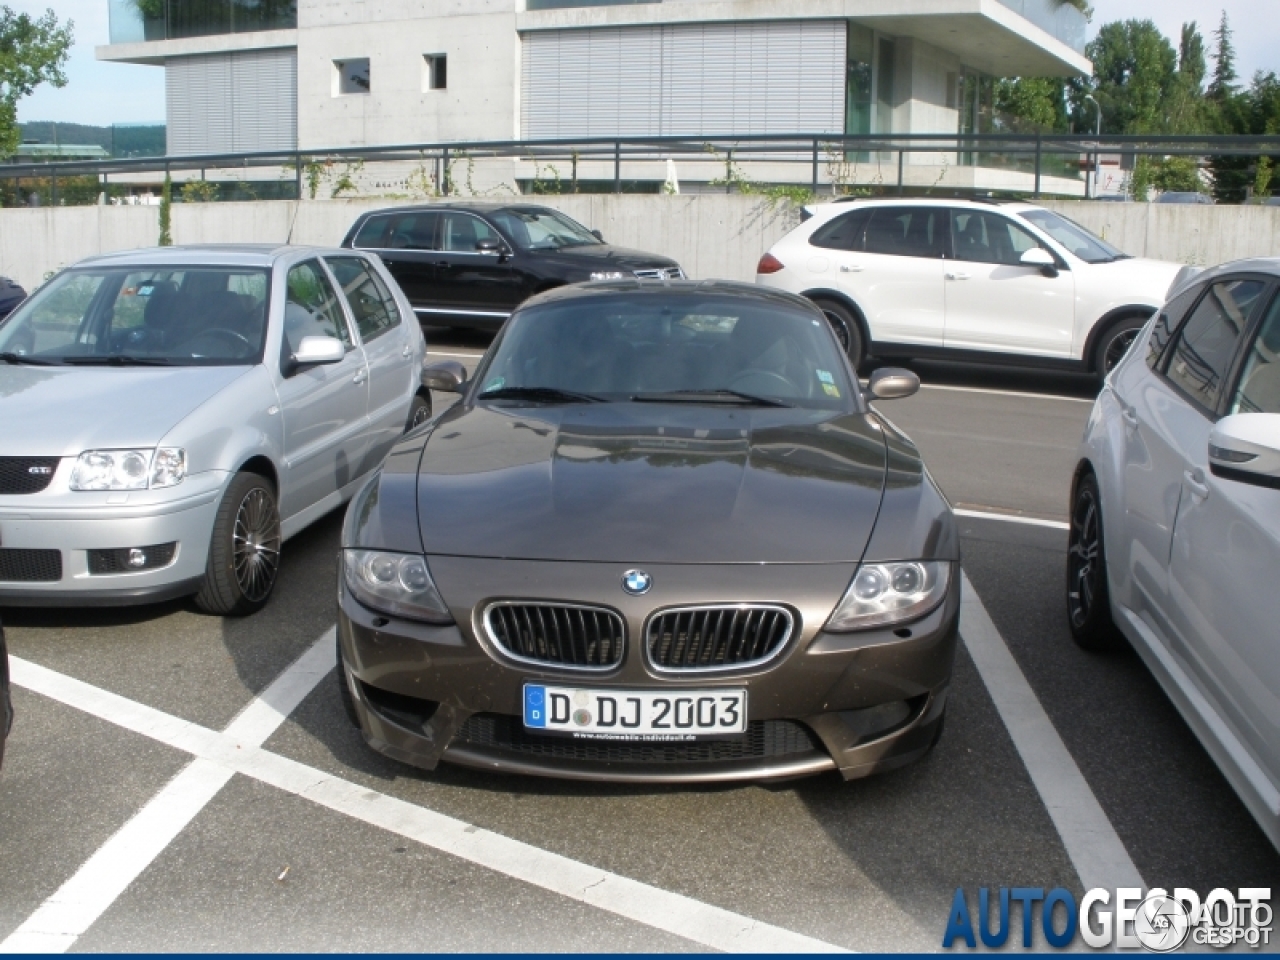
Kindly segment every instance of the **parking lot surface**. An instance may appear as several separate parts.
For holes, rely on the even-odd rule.
[[[275,596],[263,613],[240,621],[201,616],[186,602],[126,610],[9,610],[4,616],[15,667],[15,725],[0,782],[0,942],[5,949],[105,950],[678,951],[725,949],[937,950],[956,887],[1064,886],[1079,896],[1090,886],[1274,887],[1280,859],[1135,654],[1091,655],[1073,646],[1064,617],[1066,506],[1075,451],[1096,387],[1083,377],[975,369],[941,363],[917,366],[926,386],[914,397],[881,406],[914,439],[960,515],[967,601],[946,731],[933,753],[906,769],[846,784],[833,775],[767,786],[636,787],[505,777],[444,766],[428,775],[369,751],[342,711],[332,666],[335,563],[342,514],[334,513],[288,543]],[[475,365],[485,338],[439,331],[431,337],[433,353]]]

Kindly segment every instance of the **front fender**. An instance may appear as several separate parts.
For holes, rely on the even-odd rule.
[[[161,442],[161,446],[176,446],[186,449],[188,473],[196,473],[212,470],[234,473],[249,459],[256,456],[267,457],[276,468],[278,476],[283,442],[283,422],[274,385],[264,366],[258,365],[207,400],[171,429]]]

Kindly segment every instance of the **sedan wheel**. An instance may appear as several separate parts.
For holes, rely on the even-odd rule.
[[[1092,474],[1085,474],[1078,482],[1071,518],[1067,567],[1067,603],[1070,628],[1076,643],[1087,650],[1106,650],[1117,646],[1120,636],[1111,617],[1104,544],[1100,496],[1096,480]]]
[[[254,474],[240,473],[231,482],[219,508],[215,522],[205,580],[196,598],[197,605],[206,612],[226,616],[244,616],[255,612],[265,605],[275,585],[282,537],[278,511],[273,491],[264,479]]]

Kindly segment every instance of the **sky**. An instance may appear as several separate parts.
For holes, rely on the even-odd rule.
[[[76,41],[67,70],[69,82],[65,89],[43,87],[19,103],[19,121],[51,121],[106,125],[114,123],[163,123],[165,113],[163,67],[97,62],[93,48],[108,41],[108,0],[0,0],[17,11],[39,14],[52,5],[59,18],[74,20]],[[1280,27],[1274,18],[1280,11],[1280,0],[1220,0],[1216,3],[1201,0],[1092,0],[1096,11],[1089,29],[1089,38],[1106,22],[1125,19],[1152,19],[1176,47],[1182,22],[1195,19],[1209,46],[1222,9],[1226,9],[1233,32],[1238,74],[1247,80],[1257,70],[1280,71]]]

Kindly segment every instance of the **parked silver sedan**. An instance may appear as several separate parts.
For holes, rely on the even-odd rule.
[[[200,609],[225,616],[250,614],[265,605],[275,583],[282,542],[347,499],[405,430],[430,416],[430,398],[419,376],[426,346],[409,304],[377,258],[347,250],[240,245],[140,250],[93,258],[57,274],[0,325],[0,606],[134,603],[194,594]]]

